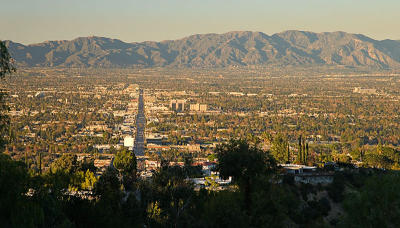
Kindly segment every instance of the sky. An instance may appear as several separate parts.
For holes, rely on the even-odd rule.
[[[316,32],[322,32],[343,31],[351,33],[360,33],[379,40],[386,39],[400,40],[400,0],[0,0],[0,39],[13,41],[25,44],[37,43],[49,40],[70,40],[77,37],[92,36],[99,36],[120,39],[126,42],[158,41],[182,38],[193,34],[212,33],[224,33],[230,31],[259,31],[270,35],[287,30],[300,30]]]

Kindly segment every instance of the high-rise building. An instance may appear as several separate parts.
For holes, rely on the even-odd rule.
[[[172,100],[170,106],[173,111],[176,111],[177,109],[177,103],[173,101]]]
[[[206,112],[207,110],[207,104],[202,104],[196,103],[198,104],[190,104],[190,111],[195,111]]]
[[[183,112],[185,109],[185,102],[187,101],[183,100],[171,100],[170,105],[171,110],[174,111],[179,112]]]
[[[199,111],[202,112],[206,112],[207,110],[207,104],[200,104],[199,107]]]
[[[200,106],[197,102],[197,104],[190,104],[190,111],[199,111],[200,109],[199,105]]]
[[[184,111],[184,103],[183,102],[179,102],[178,104],[177,111],[181,111],[180,112]]]

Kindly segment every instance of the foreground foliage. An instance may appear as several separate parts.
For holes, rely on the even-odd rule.
[[[0,218],[3,227],[181,227],[288,227],[292,226],[309,227],[319,226],[374,227],[381,225],[388,227],[395,227],[399,225],[400,206],[400,175],[393,172],[371,169],[348,169],[336,174],[333,184],[325,186],[298,184],[285,179],[279,184],[274,182],[277,173],[275,163],[269,153],[249,145],[244,141],[233,141],[216,149],[221,164],[218,168],[223,176],[233,175],[234,186],[223,191],[211,191],[203,189],[197,192],[188,180],[188,167],[168,166],[166,162],[153,176],[151,180],[144,180],[133,178],[131,183],[124,182],[123,177],[129,174],[123,171],[112,168],[107,169],[100,178],[93,181],[89,170],[82,172],[82,162],[76,162],[73,156],[62,156],[53,166],[51,170],[42,174],[29,173],[24,163],[11,160],[8,155],[0,154]],[[85,183],[93,183],[93,193],[88,199],[72,193],[85,189]],[[333,207],[340,208],[340,213],[336,216],[331,216]],[[84,179],[80,179],[81,183],[75,178],[84,172]],[[134,165],[128,170],[137,170]],[[252,169],[253,164],[260,169]]]

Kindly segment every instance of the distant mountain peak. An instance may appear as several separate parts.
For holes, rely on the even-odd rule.
[[[340,31],[334,32],[315,33],[307,31],[289,30],[271,35],[260,32],[244,31],[233,31],[221,34],[196,34],[181,39],[156,42],[152,41],[127,43],[120,40],[97,36],[81,37],[68,41],[48,41],[38,44],[24,45],[8,41],[10,52],[19,65],[30,67],[36,66],[71,67],[132,67],[136,66],[147,67],[161,66],[182,67],[217,67],[259,65],[271,66],[304,65],[319,65],[364,66],[378,68],[400,68],[400,41],[390,40],[378,41],[361,34],[353,34]]]

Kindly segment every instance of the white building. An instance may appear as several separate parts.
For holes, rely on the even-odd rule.
[[[202,104],[196,103],[198,104],[190,104],[190,111],[195,111],[206,112],[207,110],[207,104]]]
[[[286,173],[291,174],[295,174],[310,173],[316,171],[317,167],[311,166],[300,165],[294,164],[280,164],[280,166],[286,170]]]
[[[124,147],[127,147],[131,150],[134,146],[134,138],[131,136],[126,136],[124,139]]]
[[[355,87],[353,91],[353,93],[366,94],[372,95],[375,94],[375,95],[378,94],[376,89],[367,89],[359,87]]]

